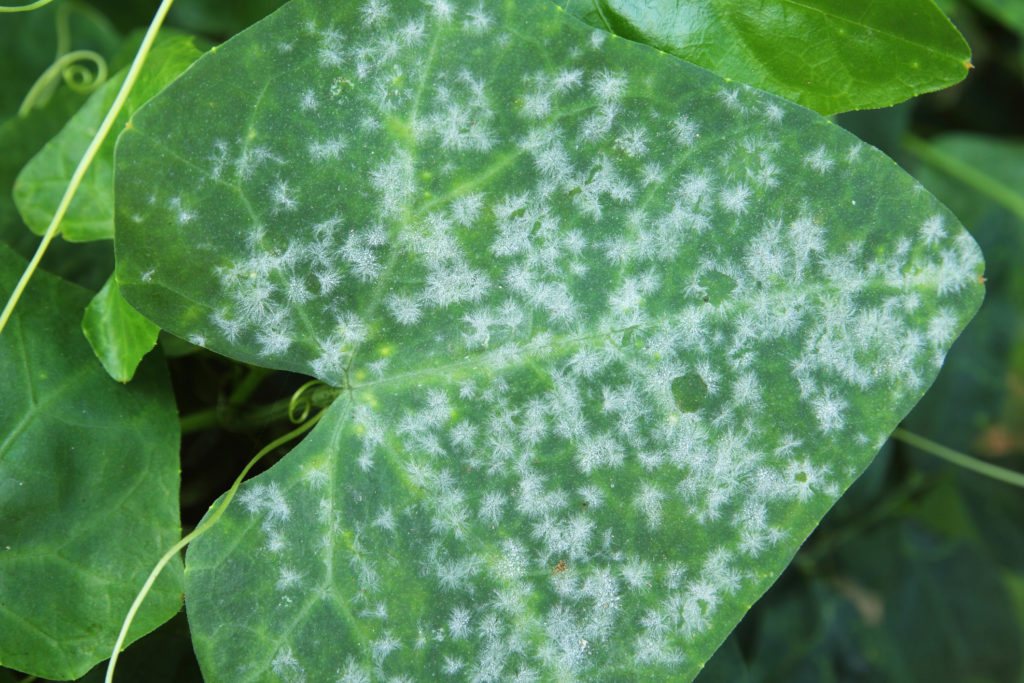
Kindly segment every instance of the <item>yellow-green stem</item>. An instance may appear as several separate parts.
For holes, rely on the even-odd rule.
[[[112,683],[117,660],[126,639],[128,631],[140,606],[165,566],[184,547],[211,528],[222,515],[233,499],[244,478],[255,464],[268,453],[309,430],[320,420],[326,410],[322,411],[295,429],[273,441],[257,453],[242,470],[213,512],[192,531],[172,546],[160,559],[153,569],[134,600],[125,618],[106,670],[105,683]]]
[[[1024,488],[1024,473],[1016,472],[959,452],[901,428],[897,428],[893,433],[893,437],[919,449],[948,461],[954,464],[1005,483]]]
[[[54,0],[36,0],[38,1],[22,6],[0,6],[0,13],[13,13],[30,11],[41,8],[53,1]]]
[[[163,22],[174,0],[162,0],[160,5],[150,24],[119,92],[78,165],[50,223],[34,255],[7,302],[0,316],[0,334],[5,327],[26,286],[37,268],[50,243],[57,233],[60,224],[86,172],[122,108],[135,82]]]
[[[944,151],[939,146],[912,135],[908,135],[903,140],[904,146],[922,161],[959,180],[998,203],[1024,220],[1024,195],[1019,188],[1010,187],[991,174]]]

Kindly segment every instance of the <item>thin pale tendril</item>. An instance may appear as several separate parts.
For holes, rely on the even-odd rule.
[[[52,84],[61,76],[67,85],[77,92],[86,93],[98,87],[106,80],[108,73],[107,61],[97,52],[83,49],[69,52],[57,58],[40,76],[27,93],[18,111],[18,116],[25,117],[33,109],[45,103],[52,91]],[[79,62],[83,60],[91,61],[95,66],[95,74]]]
[[[0,5],[0,13],[10,13],[25,12],[39,9],[51,3],[54,0],[38,0],[35,2],[29,3],[28,5],[18,6],[8,6]]]
[[[56,235],[60,224],[86,172],[111,128],[135,82],[156,37],[157,33],[173,3],[173,0],[163,0],[150,24],[122,85],[114,101],[73,174],[70,182],[32,259],[26,268],[0,315],[0,332],[1,334],[11,316],[16,305],[52,240]]]
[[[211,514],[207,517],[192,531],[172,546],[160,559],[153,569],[134,600],[123,622],[122,627],[107,666],[105,683],[112,683],[115,666],[129,629],[139,608],[166,564],[184,547],[211,528],[219,519],[232,501],[244,478],[251,469],[263,456],[308,431],[320,420],[326,411],[324,409],[295,429],[273,441],[258,452],[243,469]],[[296,392],[296,397],[303,393],[309,385],[307,384]]]
[[[288,408],[288,417],[291,422],[297,424],[303,422],[308,416],[314,406],[311,388],[325,384],[318,380],[311,380],[300,387],[292,396]]]

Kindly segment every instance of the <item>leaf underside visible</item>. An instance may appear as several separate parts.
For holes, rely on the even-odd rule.
[[[486,7],[445,1],[353,4],[298,0],[205,56],[136,115],[119,142],[116,169],[118,283],[131,304],[175,335],[246,362],[307,373],[346,389],[309,436],[276,466],[245,484],[219,524],[193,544],[187,559],[186,590],[193,640],[205,676],[215,680],[364,680],[394,677],[481,680],[692,679],[931,382],[949,345],[980,303],[981,253],[952,215],[880,153],[810,112],[644,47],[585,28],[545,1]]]
[[[143,364],[131,386],[122,386],[112,380],[96,360],[78,325],[89,293],[42,271],[36,273],[0,340],[0,376],[4,377],[6,391],[0,392],[0,654],[2,665],[47,679],[75,679],[109,656],[123,619],[138,589],[159,557],[180,535],[178,512],[178,421],[167,370],[155,359]],[[128,643],[153,630],[181,608],[182,563],[172,561],[142,607],[129,634]],[[0,249],[0,292],[10,292],[27,263],[4,245]]]

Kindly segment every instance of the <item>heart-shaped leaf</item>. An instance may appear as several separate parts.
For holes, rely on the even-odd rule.
[[[167,371],[155,360],[142,365],[134,382],[124,387],[111,380],[97,361],[78,327],[89,292],[41,271],[36,273],[0,340],[0,373],[7,389],[0,393],[0,628],[0,663],[37,676],[62,680],[79,677],[108,656],[132,600],[161,553],[178,539],[178,422]],[[162,575],[129,634],[129,642],[153,630],[181,608],[181,562],[174,562]],[[5,246],[0,245],[0,292],[10,293],[27,263]]]
[[[206,676],[214,679],[357,680],[453,676],[473,680],[692,678],[932,380],[950,343],[981,302],[980,252],[952,215],[885,157],[811,112],[636,44],[585,28],[545,1],[488,6],[445,1],[348,4],[297,0],[206,56],[138,113],[119,141],[116,179],[118,280],[127,299],[168,331],[244,361],[312,374],[345,389],[343,395],[295,452],[246,485],[217,527],[195,542],[187,560],[186,589],[195,646]]]

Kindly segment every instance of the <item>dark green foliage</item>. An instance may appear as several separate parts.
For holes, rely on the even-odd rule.
[[[80,332],[79,323],[89,293],[44,272],[32,282],[21,307],[0,339],[0,373],[6,379],[0,401],[0,497],[0,606],[0,661],[14,668],[56,678],[76,678],[105,657],[136,591],[154,563],[179,534],[177,503],[177,423],[166,371],[156,359],[145,365],[130,387],[121,386],[106,375]],[[173,562],[141,614],[131,640],[157,627],[180,609],[181,565]],[[0,285],[8,292],[26,264],[6,246],[0,246]]]
[[[289,395],[309,377],[247,365],[220,355],[317,376],[342,388],[331,410],[303,442],[277,452],[187,558],[188,623],[179,609],[182,563],[172,561],[139,616],[116,680],[202,681],[193,645],[208,680],[379,680],[393,672],[458,680],[495,673],[612,680],[787,681],[1018,681],[1024,673],[1024,495],[892,440],[857,479],[884,437],[930,382],[946,348],[979,300],[982,272],[955,213],[985,253],[986,300],[904,427],[940,442],[1019,470],[1024,449],[1024,164],[1019,3],[943,0],[909,0],[855,7],[846,2],[556,2],[587,22],[687,59],[735,81],[726,85],[689,65],[592,30],[543,3],[300,2],[214,52],[144,107],[207,43],[229,38],[284,3],[177,0],[168,25],[189,32],[175,61],[158,49],[127,112],[138,111],[114,158],[115,128],[63,228],[82,244],[55,243],[38,272],[0,342],[0,665],[42,676],[98,681],[122,615],[155,559],[177,536],[177,502],[186,528],[195,525],[253,452],[287,429]],[[36,243],[11,200],[39,232],[116,83],[92,99],[61,86],[26,118],[12,112],[54,53],[57,3],[39,13],[0,16],[0,239],[27,257]],[[934,340],[909,374],[856,386],[822,373],[798,383],[793,363],[836,339],[813,329],[845,294],[837,271],[850,275],[861,311],[905,297],[900,313],[847,338],[858,364],[882,378],[919,334]],[[124,68],[152,7],[118,0],[70,12],[71,48],[94,47]],[[798,107],[740,86],[746,81],[825,113],[888,104],[957,82],[972,57],[957,28],[968,38],[976,68],[964,85],[890,109],[840,117],[842,124],[907,167],[951,214],[867,146],[845,161],[838,146],[854,140]],[[716,193],[689,209],[700,239],[640,248],[686,191],[658,192],[659,178],[708,174]],[[828,262],[773,272],[772,217],[825,228]],[[426,27],[426,43],[408,53],[371,33],[406,11],[446,16],[450,29]],[[773,480],[781,497],[765,507],[770,524],[788,533],[750,556],[750,506]],[[696,422],[718,416],[683,459],[655,447],[658,425]],[[584,458],[551,407],[577,391],[584,427],[604,439]],[[801,327],[771,340],[751,338],[748,330],[779,325],[785,310],[763,303],[807,293]],[[263,328],[235,328],[265,284],[279,296]],[[617,175],[644,191],[594,204],[586,190]],[[715,312],[701,335],[673,342],[684,312]],[[118,279],[112,276],[112,168],[118,175]],[[731,489],[720,467],[736,467],[736,444],[755,462]],[[0,298],[10,290],[23,262],[3,250]],[[549,288],[544,307],[520,301],[526,275]],[[385,55],[386,71],[345,72],[344,60]],[[566,283],[578,316],[565,324],[551,287]],[[463,117],[455,110],[478,82],[491,98]],[[520,226],[524,243],[492,246],[501,221]],[[326,245],[316,277],[304,269],[312,233]],[[465,252],[434,269],[420,256],[455,246]],[[595,131],[604,106],[608,140],[577,135],[588,115]],[[178,437],[167,364],[184,430],[178,498]],[[53,396],[32,422],[19,418],[40,392]],[[577,258],[552,260],[559,239],[574,245],[584,238]],[[900,286],[889,289],[897,254],[908,254]],[[388,201],[383,179],[412,171]],[[544,97],[543,82],[557,73],[566,91]],[[133,370],[161,326],[160,348]],[[959,285],[942,275],[941,264],[958,263]],[[800,231],[775,232],[791,248]],[[663,136],[659,124],[687,115]],[[639,395],[639,418],[624,417]],[[570,62],[582,59],[577,87]],[[415,105],[400,98],[414,84]]]

